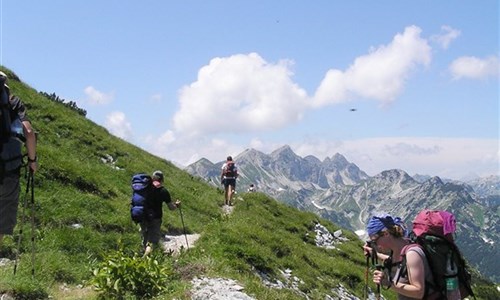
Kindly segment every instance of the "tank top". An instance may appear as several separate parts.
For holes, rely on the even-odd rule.
[[[433,282],[433,276],[427,259],[424,252],[420,246],[415,246],[408,249],[406,253],[413,251],[417,253],[422,259],[424,267],[425,281],[424,285],[427,285],[427,282]],[[392,281],[395,282],[399,276],[399,280],[398,283],[404,283],[409,284],[408,273],[401,269],[403,265],[399,264],[396,271],[394,277],[393,275]],[[398,300],[411,300],[417,298],[412,298],[399,294],[398,295]],[[430,286],[427,295],[430,295],[434,292]],[[401,277],[399,275],[401,272]]]

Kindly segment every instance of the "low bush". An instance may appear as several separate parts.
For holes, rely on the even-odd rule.
[[[169,258],[161,254],[155,254],[145,257],[141,257],[135,254],[130,256],[121,251],[116,251],[106,257],[93,271],[93,276],[90,282],[94,285],[99,294],[99,299],[123,299],[129,296],[133,296],[139,299],[145,298],[149,299],[158,295],[165,291],[168,281],[173,275],[171,264],[165,261]]]

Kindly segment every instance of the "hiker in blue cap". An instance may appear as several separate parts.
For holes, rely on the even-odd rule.
[[[369,241],[363,246],[365,255],[370,256],[376,253],[376,259],[380,259],[387,268],[386,270],[378,268],[373,272],[373,282],[379,286],[381,285],[398,293],[398,299],[422,299],[425,294],[425,286],[426,278],[431,278],[432,274],[423,250],[419,247],[413,247],[406,251],[406,262],[407,273],[399,268],[402,258],[402,250],[411,242],[407,237],[408,232],[400,217],[393,217],[388,214],[382,214],[371,217],[367,225],[367,232],[369,236]],[[390,271],[393,266],[398,266],[393,277]],[[385,273],[389,271],[389,275]]]

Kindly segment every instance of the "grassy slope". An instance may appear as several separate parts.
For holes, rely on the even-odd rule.
[[[220,276],[239,280],[247,292],[259,299],[302,299],[291,291],[265,288],[256,274],[256,270],[264,271],[279,278],[279,270],[291,269],[295,275],[305,282],[299,288],[313,299],[324,299],[324,294],[341,283],[361,298],[364,285],[364,260],[360,250],[361,242],[350,232],[343,232],[351,240],[339,246],[337,250],[326,250],[314,246],[314,225],[318,220],[332,232],[338,229],[335,225],[309,213],[302,212],[279,203],[259,193],[242,195],[245,201],[239,201],[233,214],[228,217],[221,214],[222,192],[191,176],[167,161],[152,155],[110,134],[106,130],[61,104],[47,99],[28,86],[12,79],[9,83],[13,93],[21,97],[29,109],[29,115],[39,135],[38,150],[40,169],[35,178],[36,210],[36,245],[35,280],[31,279],[31,251],[29,222],[25,222],[18,276],[14,277],[10,267],[0,268],[0,290],[29,295],[33,298],[49,294],[58,299],[80,299],[95,298],[95,292],[73,288],[91,278],[90,268],[107,254],[120,248],[132,254],[139,250],[140,239],[137,227],[129,219],[130,179],[135,172],[151,172],[157,169],[163,170],[166,175],[166,184],[173,197],[183,200],[182,212],[188,233],[201,233],[202,237],[195,247],[175,261],[176,277],[172,279],[166,300],[175,297],[188,300],[189,279],[195,276]],[[163,228],[168,233],[182,232],[182,224],[178,212],[165,212]],[[16,236],[7,239],[0,256],[14,257]],[[75,291],[62,295],[59,286],[65,282]],[[108,155],[114,158],[115,164],[101,162]],[[71,228],[74,223],[84,225],[81,229]],[[390,300],[394,294],[385,294]],[[12,74],[9,70],[3,69],[5,73]]]

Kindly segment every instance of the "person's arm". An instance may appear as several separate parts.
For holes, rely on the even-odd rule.
[[[10,96],[9,100],[12,110],[16,113],[22,124],[24,136],[26,140],[26,146],[28,154],[28,165],[31,171],[35,173],[38,168],[36,152],[36,135],[30,121],[27,117],[26,113],[26,109],[19,97],[15,96]]]
[[[220,179],[222,185],[224,177],[224,172],[225,164],[224,164],[221,169],[221,172]]]
[[[403,283],[399,282],[395,285],[392,279],[385,278],[384,272],[376,270],[374,273],[373,282],[377,284],[388,285],[390,284],[390,288],[399,294],[403,295],[407,297],[418,299],[423,299],[425,292],[425,275],[424,264],[421,256],[417,252],[413,251],[408,251],[406,255],[408,275],[409,283]]]
[[[177,199],[175,203],[173,203],[170,194],[167,189],[163,188],[162,189],[162,196],[163,200],[167,205],[170,210],[174,210],[180,206],[180,201],[178,200]]]
[[[175,202],[170,201],[168,204],[168,206],[170,210],[174,210],[179,207],[180,207],[181,203],[181,201],[177,199],[176,200]]]
[[[24,121],[22,122],[23,126],[23,129],[26,140],[26,145],[28,157],[28,165],[30,169],[33,173],[37,171],[38,167],[36,151],[36,135],[29,121]]]

